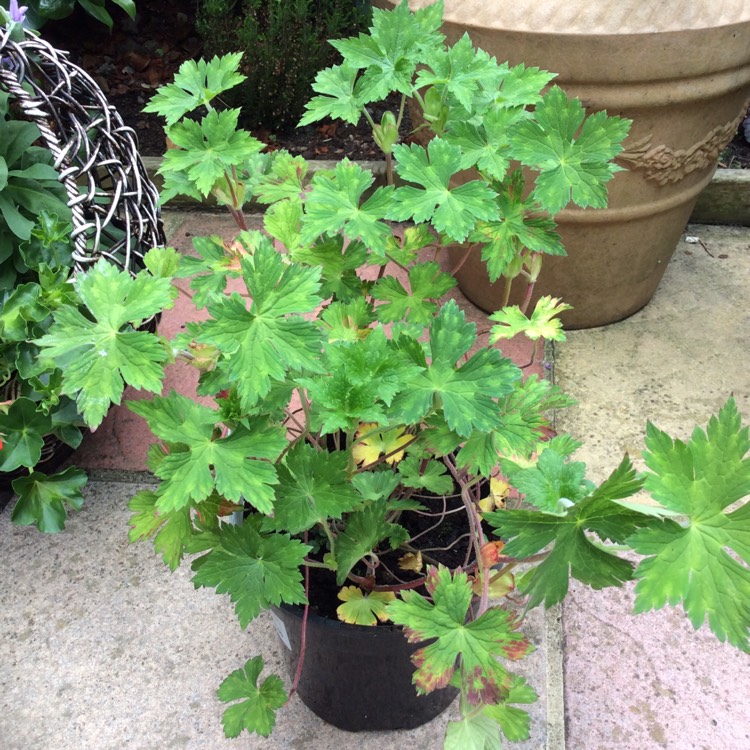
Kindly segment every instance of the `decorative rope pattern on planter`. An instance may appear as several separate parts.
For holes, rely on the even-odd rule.
[[[8,30],[2,29],[0,35],[0,90],[8,91],[18,103],[24,115],[38,126],[44,141],[54,158],[54,164],[67,191],[73,220],[74,261],[76,270],[82,270],[102,257],[134,273],[141,268],[143,255],[154,246],[164,245],[165,241],[158,202],[158,192],[150,180],[139,156],[136,135],[132,128],[125,126],[119,114],[95,82],[84,70],[70,62],[67,55],[27,31],[23,42],[10,41]]]

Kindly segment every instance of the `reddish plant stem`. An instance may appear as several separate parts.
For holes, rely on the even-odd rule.
[[[470,487],[462,486],[462,497],[469,519],[471,536],[475,554],[477,567],[481,567],[482,573],[482,593],[476,617],[480,616],[487,610],[489,603],[489,580],[488,571],[482,564],[481,550],[485,543],[484,535],[481,526],[481,520],[473,500],[470,496]],[[461,486],[460,477],[457,468],[449,458],[446,456],[442,459],[457,483]]]
[[[470,244],[467,249],[465,253],[459,262],[455,267],[451,269],[451,274],[456,274],[463,266],[467,261],[471,253],[474,248],[474,244]]]
[[[520,310],[525,316],[529,307],[536,282],[530,281],[527,286],[523,301]]]
[[[301,636],[300,655],[295,675],[289,692],[288,699],[291,699],[297,690],[303,668],[306,651],[307,623],[309,608],[309,567],[305,565],[305,590],[306,602],[304,606]],[[304,532],[304,542],[307,543],[308,537],[308,533]]]

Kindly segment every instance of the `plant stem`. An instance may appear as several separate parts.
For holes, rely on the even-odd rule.
[[[451,269],[451,274],[456,274],[463,266],[467,261],[475,245],[470,243],[464,255],[459,262],[455,267]]]
[[[305,596],[306,600],[303,613],[301,636],[300,655],[292,685],[289,692],[288,701],[296,693],[301,676],[306,652],[307,621],[309,610],[309,566],[305,565]],[[308,539],[308,533],[304,532],[304,542],[306,543]]]
[[[522,304],[520,308],[521,311],[525,316],[529,307],[536,282],[532,281],[528,282],[526,290]]]
[[[391,152],[385,153],[386,171],[386,181],[388,186],[394,185],[393,164],[393,158]]]
[[[485,543],[483,532],[481,526],[481,521],[475,505],[469,494],[470,488],[461,484],[461,480],[458,470],[449,457],[445,456],[443,461],[461,488],[461,496],[469,518],[471,538],[477,565],[481,572],[483,588],[477,618],[487,610],[489,602],[489,583],[487,571],[482,564],[481,550]]]

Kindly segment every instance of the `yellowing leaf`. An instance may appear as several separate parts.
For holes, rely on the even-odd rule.
[[[508,483],[498,477],[492,477],[490,480],[490,493],[486,498],[482,498],[478,503],[482,512],[489,512],[497,509],[501,509],[505,507],[505,503],[510,491],[510,487]]]
[[[395,594],[391,592],[373,592],[366,594],[356,586],[345,586],[338,592],[338,597],[343,603],[337,609],[337,617],[342,621],[351,624],[370,626],[376,625],[378,620],[385,623],[389,618],[385,610],[387,603],[395,599]]]
[[[407,553],[399,559],[398,564],[400,569],[406,571],[421,572],[423,565],[421,550],[414,553]]]
[[[383,431],[378,431],[378,423],[361,423],[356,435],[360,440],[353,446],[352,451],[356,463],[368,465],[374,463],[383,455],[388,456],[385,461],[392,465],[403,459],[404,452],[398,449],[412,441],[412,436],[406,433],[400,428],[395,428]]]
[[[493,576],[490,580],[488,591],[490,599],[501,599],[516,588],[515,578],[513,574],[509,572],[499,576]],[[480,578],[475,577],[471,579],[472,586],[472,590],[476,596],[481,596],[483,592],[482,582]]]

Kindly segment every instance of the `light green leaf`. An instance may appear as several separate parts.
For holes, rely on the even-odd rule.
[[[433,138],[426,149],[415,144],[394,146],[393,151],[396,161],[396,170],[403,179],[418,184],[419,188],[408,186],[398,188],[393,195],[393,205],[386,217],[397,220],[430,221],[436,230],[445,234],[454,241],[463,242],[478,220],[491,220],[497,218],[496,194],[484,182],[473,180],[454,188],[449,188],[450,178],[461,169],[462,156],[459,148],[440,138]]]
[[[382,220],[388,211],[393,188],[389,187],[379,187],[373,195],[361,204],[363,194],[375,181],[370,170],[365,171],[357,164],[345,159],[337,164],[335,171],[317,172],[312,181],[312,188],[306,199],[302,233],[302,243],[310,244],[323,235],[341,232],[351,240],[361,239],[365,244],[380,255],[385,253],[386,241],[392,232]]]
[[[313,90],[317,92],[318,96],[314,96],[306,105],[306,111],[300,121],[299,125],[304,126],[328,117],[355,125],[359,122],[365,102],[361,95],[361,83],[355,83],[358,73],[357,68],[345,63],[324,69],[317,74],[312,86]]]
[[[172,83],[161,87],[144,108],[144,112],[152,112],[164,117],[168,126],[172,126],[186,114],[199,107],[208,105],[216,96],[244,81],[246,77],[237,71],[243,53],[234,53],[220,57],[216,56],[211,60],[188,60],[182,63]]]
[[[492,327],[490,339],[491,343],[495,343],[500,340],[512,338],[521,332],[534,342],[540,338],[551,341],[565,341],[565,334],[562,328],[562,323],[556,316],[572,307],[555,298],[544,296],[539,299],[530,317],[523,314],[518,306],[509,306],[491,315],[490,319],[499,324]]]
[[[495,399],[512,391],[516,380],[520,379],[520,371],[495,349],[481,349],[462,364],[457,364],[473,345],[476,337],[474,324],[466,322],[465,316],[455,301],[451,300],[443,306],[431,325],[430,347],[432,363],[409,381],[408,385],[395,399],[394,408],[407,424],[414,424],[425,418],[431,410],[441,408],[448,427],[463,437],[468,437],[475,429],[487,431],[499,426],[501,413]]]
[[[673,439],[652,424],[648,425],[644,456],[649,470],[645,485],[647,491],[669,511],[683,514],[687,520],[682,523],[669,519],[640,530],[627,540],[634,550],[645,557],[636,570],[636,613],[680,603],[696,629],[706,621],[719,640],[728,642],[750,653],[750,502],[728,511],[733,504],[750,494],[750,468],[748,428],[743,426],[734,399],[729,399],[717,416],[711,417],[705,430],[696,427],[688,443]]]
[[[483,713],[466,717],[456,721],[449,721],[446,730],[444,750],[504,750],[497,722]]]
[[[174,447],[156,467],[156,474],[163,481],[157,492],[159,497],[155,508],[162,514],[205,500],[214,490],[234,503],[245,499],[263,513],[271,513],[274,496],[273,486],[278,482],[275,467],[269,462],[276,459],[286,445],[283,435],[275,428],[260,421],[248,420],[226,437],[216,437],[215,428],[220,421],[219,413],[173,391],[169,396],[128,402],[127,408],[146,419],[152,432],[159,438]]]
[[[320,359],[322,336],[315,324],[304,319],[303,315],[314,310],[322,301],[318,293],[320,286],[320,269],[286,264],[267,239],[259,245],[254,255],[241,258],[242,275],[252,301],[249,306],[239,294],[212,297],[207,306],[212,319],[202,324],[197,342],[216,346],[223,355],[217,366],[220,373],[232,384],[236,385],[243,408],[250,409],[269,391],[274,381],[282,381],[290,371],[317,372],[321,369]]]
[[[490,58],[486,53],[478,53],[474,50],[469,34],[465,33],[453,46],[436,50],[430,55],[428,66],[418,71],[415,85],[417,89],[435,85],[453,97],[467,110],[471,110],[473,96],[481,84],[491,88],[496,88],[502,79],[502,72],[494,57]]]
[[[530,197],[524,198],[525,182],[521,170],[515,170],[499,189],[497,201],[499,216],[497,221],[479,222],[469,236],[470,241],[482,244],[482,259],[486,262],[490,280],[495,281],[507,272],[510,265],[527,249],[533,252],[562,256],[566,254],[554,221],[548,217],[540,215],[540,206]]]
[[[564,469],[556,450],[548,447],[539,458],[540,470],[514,469],[508,461],[502,464],[511,484],[528,493],[525,498],[546,510],[502,510],[483,515],[505,542],[504,553],[522,560],[555,543],[547,558],[535,568],[528,584],[529,607],[533,607],[544,601],[547,608],[563,599],[568,589],[569,575],[596,589],[619,585],[633,577],[633,565],[589,538],[587,532],[593,532],[603,540],[621,544],[638,528],[653,524],[653,518],[624,508],[615,501],[635,494],[643,485],[627,457],[599,488],[586,492],[590,485],[582,479],[582,467],[572,464],[570,470]]]
[[[225,179],[225,174],[254,156],[262,150],[263,144],[245,131],[237,128],[239,109],[219,111],[212,110],[201,121],[185,120],[169,128],[169,137],[178,148],[169,148],[157,173],[166,176],[176,171],[186,175],[202,196],[207,197],[214,187]]]
[[[296,203],[301,202],[309,163],[301,156],[293,156],[284,150],[274,155],[269,173],[261,176],[254,187],[254,194],[262,204],[271,204],[285,200],[291,201]]]
[[[171,280],[178,272],[182,256],[177,250],[171,247],[156,247],[148,251],[144,257],[144,263],[146,267],[153,276],[160,278],[166,278]]]
[[[194,534],[191,518],[192,504],[166,513],[160,513],[156,508],[159,498],[156,492],[149,490],[142,490],[133,497],[128,506],[133,513],[130,520],[129,539],[131,543],[154,536],[154,548],[157,553],[161,553],[164,562],[173,572],[179,565],[185,552],[186,546]]]
[[[217,692],[219,699],[226,703],[240,701],[225,709],[222,719],[225,734],[229,739],[239,736],[243,729],[266,738],[275,726],[275,711],[287,703],[288,697],[280,677],[271,674],[258,684],[259,678],[264,666],[263,657],[257,656],[247,661],[244,667],[233,672],[222,682]]]
[[[76,397],[79,410],[90,427],[96,428],[102,421],[112,403],[119,404],[126,384],[153,392],[160,392],[164,373],[163,367],[171,355],[156,335],[133,329],[153,315],[172,307],[177,292],[168,279],[154,277],[144,270],[134,277],[101,259],[87,274],[77,277],[76,288],[93,321],[71,306],[61,307],[55,314],[55,321],[48,334],[36,342],[63,372],[63,393]]]
[[[557,213],[572,200],[578,206],[604,208],[607,202],[606,184],[620,168],[611,161],[622,151],[622,143],[628,132],[631,121],[616,117],[608,117],[604,111],[587,116],[580,101],[576,99],[569,100],[559,87],[552,87],[535,109],[535,118],[522,120],[513,127],[512,134],[511,155],[522,163],[540,171],[532,196],[551,214]]]

